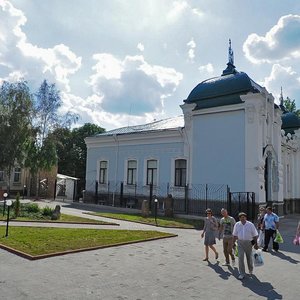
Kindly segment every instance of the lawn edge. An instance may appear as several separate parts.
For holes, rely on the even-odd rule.
[[[15,222],[32,223],[42,223],[53,224],[51,223],[58,224],[70,224],[89,225],[93,225],[106,226],[104,225],[120,226],[120,224],[107,222],[106,224],[97,223],[93,222],[75,222],[59,221],[35,220],[18,220],[10,219],[9,222]],[[5,222],[7,221],[2,221]]]
[[[119,221],[125,221],[135,223],[146,225],[152,226],[158,228],[158,227],[162,228],[171,229],[177,229],[194,230],[203,230],[200,228],[193,227],[191,228],[182,227],[170,226],[165,226],[153,224],[141,222],[139,221],[134,221],[130,220],[120,219],[113,217],[102,216],[87,212],[82,212],[82,214],[86,214],[101,217],[111,219]]]
[[[107,245],[91,247],[78,249],[64,251],[38,255],[31,255],[24,252],[5,245],[0,243],[0,248],[26,259],[31,260],[36,260],[48,258],[58,256],[70,254],[83,252],[96,250],[101,249],[110,248],[119,246],[123,246],[133,244],[152,241],[169,238],[177,237],[178,235],[176,234],[168,233],[168,236],[159,237],[155,237],[146,239],[127,242],[118,243]]]

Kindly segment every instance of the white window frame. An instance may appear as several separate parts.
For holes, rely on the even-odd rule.
[[[125,184],[131,186],[133,186],[137,184],[138,165],[138,163],[137,159],[134,158],[130,159],[132,158],[126,160],[126,162],[125,173],[126,171],[125,178]],[[132,162],[133,160],[136,164],[135,171],[135,175],[133,179],[133,182],[131,183],[129,183],[129,162]],[[135,170],[131,168],[130,168],[130,170]]]
[[[14,169],[13,182],[16,183],[20,183],[21,181],[21,175],[22,171],[21,167],[15,167]],[[16,175],[18,175],[17,178],[18,176],[18,180],[16,180]]]
[[[102,185],[104,185],[108,184],[108,177],[109,161],[106,159],[102,159],[98,161],[98,183]],[[106,171],[104,175],[105,179],[104,177],[104,182],[101,182],[101,170],[105,168],[101,168],[101,162],[106,162],[106,167],[105,169]]]
[[[148,183],[148,162],[151,161],[156,161],[157,165],[156,163],[156,180],[152,182],[153,186],[157,186],[159,181],[159,160],[156,158],[147,158],[145,161],[145,180],[144,182],[146,186],[150,186],[151,183]],[[152,167],[151,169],[153,169]]]

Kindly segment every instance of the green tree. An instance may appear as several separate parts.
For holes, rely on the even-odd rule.
[[[288,96],[287,99],[284,100],[284,106],[286,110],[286,111],[295,113],[299,118],[300,116],[300,110],[298,109],[297,109],[296,105],[295,100],[291,100]]]
[[[106,130],[101,127],[97,125],[89,123],[85,123],[82,127],[72,129],[72,131],[66,128],[60,128],[54,131],[53,134],[57,142],[58,171],[60,173],[66,175],[75,177],[80,179],[78,188],[80,189],[84,187],[85,182],[86,168],[86,164],[87,152],[86,145],[84,139],[89,136],[104,132]]]
[[[36,180],[37,184],[36,192],[39,190],[38,186],[40,179],[40,171],[49,170],[57,164],[57,158],[56,147],[57,143],[55,137],[52,133],[57,129],[71,126],[72,123],[77,121],[77,116],[69,113],[62,117],[58,111],[62,104],[62,102],[59,91],[56,88],[55,84],[49,84],[45,79],[35,95],[35,112],[33,122],[35,133],[35,138],[31,140],[28,145],[28,156],[26,162],[26,166],[30,169],[31,175]]]
[[[23,167],[23,163],[26,156],[26,150],[28,142],[31,138],[33,133],[32,126],[33,99],[26,81],[23,80],[15,83],[4,82],[1,87],[0,92],[0,169],[7,171],[7,176],[8,190],[10,190],[10,180],[12,171],[16,164]]]

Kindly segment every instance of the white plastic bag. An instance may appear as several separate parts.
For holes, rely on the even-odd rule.
[[[259,247],[264,247],[264,243],[265,235],[263,231],[261,229],[259,232],[258,240],[257,238],[257,243]]]
[[[253,262],[255,267],[263,266],[264,264],[262,253],[263,252],[259,249],[257,250],[253,250],[252,254],[253,256]]]

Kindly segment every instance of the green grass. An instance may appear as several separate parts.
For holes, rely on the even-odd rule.
[[[110,230],[88,229],[52,228],[30,227],[19,227],[9,226],[9,236],[5,238],[5,225],[0,228],[0,244],[7,246],[16,250],[21,251],[32,256],[42,255],[74,250],[99,247],[104,247],[121,244],[135,242],[139,242],[152,239],[176,236],[168,233],[153,231],[131,230]]]
[[[49,222],[58,222],[77,223],[91,223],[101,225],[109,225],[114,224],[114,223],[102,221],[100,220],[95,220],[82,217],[64,214],[61,214],[61,216],[59,220],[52,220],[48,218],[40,218],[40,216],[39,215],[36,219],[34,214],[33,214],[26,217],[10,218],[11,221],[28,221],[28,222],[32,221]],[[0,219],[1,220],[5,221],[7,220],[7,216],[2,216],[1,214]]]
[[[161,216],[157,216],[157,225],[162,227],[179,228],[184,228],[191,229],[195,228],[198,229],[202,229],[203,227],[203,220],[195,219],[172,218],[165,217]],[[87,213],[89,214],[99,216],[116,219],[120,220],[124,220],[128,221],[141,223],[151,225],[156,225],[155,218],[151,216],[152,217],[145,218],[140,215],[136,214],[132,214],[110,213],[96,213],[92,212],[94,213]]]

